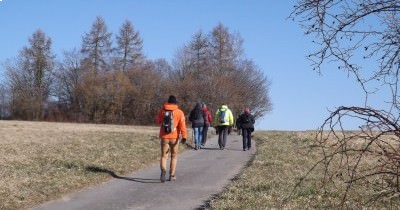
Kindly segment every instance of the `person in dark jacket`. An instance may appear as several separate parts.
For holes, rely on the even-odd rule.
[[[237,121],[237,126],[242,130],[243,144],[243,151],[250,150],[251,148],[251,134],[254,130],[254,126],[255,122],[254,116],[250,113],[250,109],[248,108],[246,108],[244,112],[239,117]]]
[[[194,135],[195,149],[196,150],[200,149],[201,143],[202,143],[203,129],[206,124],[208,124],[208,122],[206,114],[201,108],[201,104],[200,103],[196,103],[195,107],[193,109],[190,113],[189,117],[189,121],[191,121]]]

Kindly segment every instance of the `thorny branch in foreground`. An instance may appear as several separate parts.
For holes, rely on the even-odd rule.
[[[393,96],[397,96],[398,77],[400,65],[400,0],[350,0],[346,1],[342,0],[299,0],[290,16],[293,20],[297,20],[304,29],[306,35],[314,37],[313,42],[318,46],[316,50],[306,57],[312,62],[313,69],[321,74],[322,64],[333,62],[338,64],[338,69],[346,71],[355,76],[357,81],[367,94],[373,91],[367,89],[366,84],[370,81],[380,81],[392,87],[393,92]],[[363,65],[371,66],[376,64],[376,70],[372,72],[368,73],[362,70]],[[397,100],[393,104],[397,106]]]
[[[375,201],[379,197],[395,197],[400,195],[400,128],[398,122],[399,118],[387,112],[370,108],[352,107],[340,107],[332,113],[325,121],[318,132],[317,138],[321,149],[323,153],[323,161],[320,163],[324,165],[324,183],[340,181],[346,183],[346,189],[343,195],[341,204],[342,208],[345,202],[350,188],[357,182],[361,182],[373,188],[376,193],[371,197],[369,202]],[[364,122],[359,131],[346,131],[342,124],[345,118],[354,118]]]
[[[294,21],[298,21],[307,35],[312,36],[317,47],[315,51],[306,56],[311,61],[314,70],[321,74],[323,64],[330,63],[338,64],[338,69],[346,71],[349,75],[353,75],[365,93],[365,103],[363,107],[348,107],[342,106],[333,111],[320,128],[317,136],[323,155],[323,159],[315,165],[324,164],[324,184],[340,181],[346,185],[341,204],[344,209],[349,191],[356,183],[364,182],[376,193],[370,197],[369,202],[375,202],[384,198],[400,197],[400,183],[399,179],[400,171],[400,140],[399,117],[400,109],[398,88],[400,68],[400,0],[298,0],[290,16]],[[382,110],[369,106],[369,96],[378,90],[385,88],[391,93],[388,109]],[[360,130],[352,132],[346,131],[346,124],[348,120],[358,122]],[[314,170],[315,166],[310,170]]]

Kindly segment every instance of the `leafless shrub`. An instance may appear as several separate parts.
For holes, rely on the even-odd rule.
[[[340,181],[347,184],[342,199],[342,208],[345,203],[347,194],[351,187],[357,184],[363,184],[371,187],[375,193],[371,195],[370,202],[378,200],[376,199],[398,197],[400,191],[399,172],[400,162],[400,130],[398,124],[392,122],[397,122],[398,118],[382,110],[377,110],[369,108],[351,107],[340,107],[332,113],[321,127],[317,135],[320,147],[323,153],[323,159],[319,163],[324,165],[325,170],[324,183]],[[355,118],[366,123],[360,129],[360,131],[346,131],[342,124],[348,118]]]
[[[338,64],[338,69],[343,70],[355,77],[356,81],[364,91],[365,103],[363,107],[342,106],[335,109],[322,125],[318,137],[324,158],[317,164],[323,164],[325,168],[324,184],[340,181],[346,185],[342,199],[341,208],[345,207],[348,193],[350,189],[360,183],[366,184],[372,191],[370,202],[386,199],[398,198],[400,194],[399,179],[400,142],[399,117],[400,110],[398,90],[400,66],[400,0],[391,0],[298,0],[290,17],[294,20],[298,20],[307,35],[312,35],[314,43],[319,47],[306,57],[311,61],[315,71],[322,72],[323,64],[332,63]],[[377,108],[370,105],[370,96],[378,91],[388,91],[390,96],[388,108]],[[359,123],[359,131],[349,132],[346,126],[348,120]],[[367,70],[372,68],[372,72]]]

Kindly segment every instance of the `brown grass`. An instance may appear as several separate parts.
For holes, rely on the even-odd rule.
[[[35,122],[0,121],[0,209],[23,209],[83,188],[92,185],[99,183],[111,178],[110,173],[123,175],[139,169],[157,161],[159,157],[159,151],[158,128],[153,127],[103,125]],[[317,160],[322,157],[316,145],[314,132],[298,132],[262,131],[255,134],[255,138],[257,142],[257,153],[252,163],[216,198],[210,202],[209,209],[337,209],[345,186],[328,184],[325,189],[320,187],[323,174],[323,167],[318,167],[306,177],[298,188],[295,187]],[[374,193],[371,189],[359,184],[349,194],[349,200],[346,204],[347,209],[400,209],[400,204],[398,200],[389,199],[370,205],[366,205],[366,199]],[[181,151],[186,148],[180,147]]]
[[[304,179],[299,187],[294,188],[322,155],[316,146],[315,137],[315,132],[281,132],[267,131],[265,132],[258,132],[254,135],[257,141],[257,153],[254,160],[251,165],[244,170],[223,192],[210,202],[208,209],[337,209],[341,203],[345,185],[338,182],[334,185],[331,183],[327,183],[325,188],[321,188],[324,172],[323,167],[318,167]],[[349,193],[348,200],[345,204],[345,209],[400,209],[400,202],[396,199],[384,199],[376,203],[367,203],[369,198],[376,192],[361,183],[356,183],[353,188]]]
[[[21,209],[49,200],[57,198],[66,193],[81,189],[87,186],[99,183],[111,178],[110,173],[99,173],[99,171],[113,172],[119,176],[139,169],[158,160],[160,151],[157,127],[150,127],[82,124],[34,122],[0,121],[0,178],[0,209]],[[180,150],[185,149],[181,146]]]

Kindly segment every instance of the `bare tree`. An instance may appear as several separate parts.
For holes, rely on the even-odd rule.
[[[10,117],[9,96],[9,91],[5,85],[1,83],[0,84],[0,119],[4,119]]]
[[[347,72],[355,77],[365,93],[365,105],[361,107],[350,107],[342,106],[335,109],[322,125],[318,135],[324,156],[320,163],[325,165],[325,178],[331,181],[339,180],[347,185],[340,207],[345,207],[349,190],[358,183],[369,183],[370,188],[376,192],[370,199],[372,203],[383,198],[396,199],[400,196],[399,170],[400,150],[399,115],[400,111],[398,89],[400,62],[400,0],[298,0],[290,17],[298,21],[304,28],[306,34],[312,36],[318,47],[316,51],[307,56],[311,61],[315,71],[321,72],[325,63],[332,62],[338,64],[338,68]],[[386,88],[391,94],[390,107],[386,109],[371,107],[369,99],[373,93]],[[358,132],[346,132],[345,123],[349,120],[360,123]],[[374,68],[370,72],[368,68]]]
[[[210,67],[210,50],[209,46],[210,44],[208,39],[206,35],[200,30],[200,31],[196,33],[193,37],[191,42],[189,44],[189,48],[190,48],[189,52],[191,55],[194,64],[194,68],[196,72],[205,74],[204,73]]]
[[[64,107],[65,115],[73,115],[66,118],[77,121],[81,121],[81,117],[80,112],[82,104],[82,93],[79,91],[82,84],[83,76],[84,73],[82,67],[82,56],[80,52],[74,49],[74,50],[68,52],[64,52],[64,57],[63,61],[59,64],[55,74],[56,77],[55,94],[58,100],[58,103]]]
[[[234,34],[230,33],[228,28],[221,23],[220,23],[215,27],[213,28],[210,34],[209,42],[211,47],[211,52],[213,65],[217,67],[217,72],[221,73],[226,72],[233,69],[236,63],[235,62],[242,56],[243,52],[242,45],[243,41],[239,34]]]
[[[118,63],[123,66],[121,67],[124,72],[126,69],[135,65],[141,64],[144,60],[144,55],[142,50],[143,46],[143,42],[138,31],[135,30],[131,22],[126,20],[120,29],[119,35],[116,37],[117,47]]]
[[[156,72],[157,72],[164,77],[167,77],[168,75],[172,70],[172,66],[164,59],[157,59],[153,61],[153,63],[155,66],[155,68]]]
[[[325,63],[333,61],[337,63],[339,69],[345,70],[356,76],[357,80],[364,89],[367,94],[372,93],[366,88],[366,83],[372,80],[380,80],[386,85],[390,85],[393,90],[393,94],[397,94],[397,82],[396,75],[399,69],[400,45],[400,33],[399,0],[380,0],[376,1],[366,0],[343,1],[337,0],[320,0],[316,1],[306,0],[302,0],[297,3],[291,16],[293,19],[298,18],[306,33],[315,36],[314,42],[321,47],[307,56],[312,62],[314,69],[320,72],[321,66]],[[376,61],[376,69],[370,73],[363,70],[363,63],[357,62],[359,58]],[[393,100],[393,105],[397,106],[397,102]]]
[[[269,96],[269,82],[266,76],[256,66],[252,61],[244,58],[242,46],[243,41],[239,34],[234,34],[230,33],[228,28],[221,24],[219,24],[206,36],[201,30],[193,36],[191,41],[178,50],[174,60],[173,70],[169,77],[175,87],[177,94],[181,99],[185,105],[183,109],[189,111],[195,102],[204,101],[209,105],[211,109],[216,110],[220,104],[228,104],[236,114],[247,106],[257,112],[255,116],[260,117],[269,112],[272,108]]]
[[[12,105],[12,111],[14,116],[24,119],[37,120],[43,120],[47,101],[50,94],[50,86],[53,80],[54,56],[51,50],[51,39],[45,35],[44,31],[38,30],[29,39],[30,47],[25,47],[20,51],[19,55],[14,62],[6,65],[8,80],[12,96],[11,95]]]
[[[155,65],[151,62],[147,62],[139,68],[129,69],[127,74],[130,82],[131,88],[129,93],[128,93],[125,101],[126,103],[124,111],[125,115],[130,121],[130,123],[141,124],[154,124],[154,115],[160,107],[160,98],[165,98],[165,96],[159,93],[163,93],[163,87],[166,83],[162,80],[162,76],[155,67]]]
[[[269,95],[271,82],[268,79],[268,78],[256,64],[251,60],[243,60],[238,64],[238,68],[232,78],[236,87],[233,89],[237,92],[231,97],[235,97],[236,103],[232,106],[236,111],[236,113],[242,112],[244,107],[248,107],[252,108],[252,112],[256,118],[262,117],[268,112],[272,111],[272,103]]]
[[[110,55],[112,51],[111,33],[108,32],[106,24],[102,17],[97,17],[93,24],[90,32],[85,34],[82,40],[82,47],[81,51],[84,57],[84,60],[82,66],[85,72],[82,79],[83,82],[80,88],[80,92],[83,93],[83,109],[89,117],[89,120],[93,122],[97,122],[101,120],[102,112],[100,109],[102,99],[100,98],[104,93],[105,88],[101,82],[104,77],[105,72],[110,69]]]
[[[107,59],[112,50],[111,45],[112,47],[111,37],[112,33],[108,32],[106,24],[102,17],[97,17],[91,28],[90,32],[85,34],[82,39],[82,47],[81,51],[85,57],[85,60],[94,66],[95,74],[96,74],[101,70],[106,71],[108,64]]]

